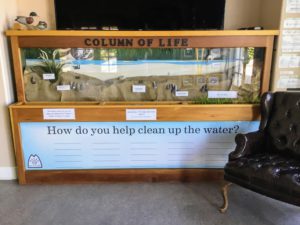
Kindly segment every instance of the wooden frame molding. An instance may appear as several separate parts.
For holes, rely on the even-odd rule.
[[[238,36],[242,35],[257,36],[275,36],[279,35],[279,30],[227,30],[205,31],[188,31],[190,30],[184,31],[80,31],[70,30],[66,31],[62,30],[44,30],[46,31],[38,30],[30,30],[32,31],[24,30],[9,30],[5,32],[7,36],[61,36],[59,37],[68,36],[105,36],[107,37],[126,36],[136,37],[143,36],[151,37],[156,36],[164,36],[169,37],[178,36],[182,37],[183,36]]]
[[[14,123],[25,122],[46,122],[43,118],[43,108],[70,108],[75,109],[76,116],[76,120],[71,122],[93,122],[97,121],[104,122],[109,122],[113,121],[118,122],[125,122],[126,109],[151,109],[155,108],[157,111],[157,122],[170,121],[244,121],[259,120],[259,105],[236,105],[238,104],[230,105],[231,104],[225,105],[103,105],[67,105],[55,104],[51,105],[43,104],[38,105],[18,104],[12,104],[10,108],[13,118]],[[47,120],[47,122],[51,122],[51,120]]]
[[[11,38],[12,50],[14,61],[15,80],[17,81],[17,94],[19,102],[26,102],[25,91],[23,77],[22,65],[20,52],[21,48],[41,48],[45,47],[50,48],[82,47],[105,48],[118,48],[118,46],[93,46],[87,46],[85,42],[86,39],[103,39],[105,40],[111,38],[128,38],[132,39],[132,48],[184,48],[227,47],[231,48],[238,47],[261,47],[265,48],[265,60],[263,68],[263,73],[261,83],[261,93],[269,90],[270,73],[271,69],[274,38],[280,32],[276,30],[248,31],[52,31],[21,31],[12,30],[6,31],[6,35]],[[182,45],[160,47],[159,41],[167,42],[168,38],[176,38],[181,41],[183,39],[188,40]],[[151,38],[151,46],[145,45],[138,45],[138,39],[147,39]]]
[[[222,169],[121,169],[115,169],[113,170],[78,170],[56,171],[26,171],[25,174],[26,184],[53,184],[76,183],[86,183],[109,182],[165,182],[174,181],[189,182],[206,181],[219,180],[223,179],[224,173]]]
[[[54,104],[48,105],[46,104],[32,105],[17,103],[9,107],[10,111],[16,157],[18,168],[18,176],[20,184],[42,183],[70,183],[128,181],[187,181],[212,180],[221,179],[223,175],[223,170],[217,169],[151,169],[97,170],[78,170],[36,171],[26,171],[23,155],[22,144],[22,139],[19,124],[22,122],[55,122],[51,120],[44,120],[42,112],[44,108],[75,108],[76,120],[69,120],[65,122],[95,122],[93,121],[107,122],[111,121],[120,122],[126,121],[125,114],[126,109],[135,108],[142,109],[157,108],[158,121],[233,121],[237,120],[242,121],[250,121],[259,119],[259,109],[258,105],[146,105],[106,105],[68,105]],[[60,123],[65,121],[60,119]]]
[[[263,36],[242,36],[204,36],[196,37],[186,36],[184,40],[188,39],[188,43],[183,46],[167,46],[166,44],[168,41],[168,37],[163,37],[155,36],[150,39],[144,36],[138,37],[129,37],[132,43],[131,48],[149,48],[150,46],[146,44],[144,45],[138,45],[140,39],[151,40],[151,48],[189,48],[208,47],[217,48],[226,47],[230,48],[239,47],[266,47],[268,40]],[[38,47],[51,48],[70,48],[81,47],[83,48],[88,46],[94,48],[124,48],[124,46],[110,46],[108,40],[112,38],[102,37],[100,38],[95,36],[79,37],[75,36],[51,37],[52,38],[46,37],[35,36],[33,37],[25,36],[19,38],[19,46],[22,48],[34,48]],[[119,39],[124,38],[120,36],[118,37],[113,37],[113,39]],[[180,42],[180,37],[172,37],[177,38]],[[95,40],[97,44],[92,44]],[[165,44],[160,46],[160,42]],[[101,39],[104,43],[101,45]],[[128,41],[128,37],[125,37]]]

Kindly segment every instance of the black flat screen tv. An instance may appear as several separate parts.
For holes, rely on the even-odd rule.
[[[117,1],[111,0],[55,0],[55,5],[57,29],[61,30],[70,29],[100,29],[116,28],[119,30],[194,30],[223,29],[225,5],[225,0],[140,0],[121,0]]]

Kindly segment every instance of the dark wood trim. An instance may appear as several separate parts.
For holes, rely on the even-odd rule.
[[[185,30],[169,31],[171,30],[165,31],[106,31],[76,30],[8,30],[4,33],[8,36],[57,36],[61,37],[68,36],[92,36],[115,37],[120,37],[118,36],[125,37],[129,36],[136,37],[144,36],[146,37],[161,36],[168,37],[177,36],[181,37],[186,36],[275,36],[280,34],[279,30]]]
[[[229,104],[225,105],[122,105],[116,106],[109,105],[105,106],[99,105],[98,106],[92,105],[64,105],[60,104],[56,105],[11,105],[12,112],[16,112],[13,119],[15,124],[22,122],[58,122],[57,120],[43,120],[43,108],[74,108],[75,110],[76,120],[66,120],[65,122],[93,122],[97,121],[102,122],[126,122],[126,109],[157,109],[157,122],[170,121],[174,122],[177,121],[251,121],[259,119],[259,105],[233,105]],[[61,123],[63,120],[59,120]]]
[[[112,182],[166,182],[175,181],[186,182],[209,181],[222,180],[224,174],[223,169],[125,169],[119,170],[116,169],[112,170],[82,170],[48,171],[26,171],[25,174],[26,179],[26,183],[22,184],[50,184],[83,183]]]
[[[62,37],[38,37],[40,36],[34,37],[21,36],[19,39],[19,44],[21,48],[87,48],[188,48],[205,47],[218,48],[224,47],[228,48],[241,47],[266,47],[267,41],[268,36],[220,36],[212,37],[214,36],[184,37],[111,37],[113,39],[123,39],[129,38],[133,40],[133,46],[110,46],[112,45],[104,46],[100,45],[96,46],[92,45],[88,47],[85,43],[85,40],[88,39],[94,40],[105,39],[107,44],[110,37],[102,37],[97,36],[93,37],[76,37],[72,36]],[[166,46],[162,47],[159,43],[159,39],[163,39],[163,43],[167,43],[167,39],[188,39],[188,44],[183,46]],[[137,43],[141,39],[153,39],[151,46],[142,46]]]

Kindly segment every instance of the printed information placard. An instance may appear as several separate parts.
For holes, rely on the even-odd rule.
[[[136,121],[140,120],[153,121],[157,120],[157,109],[126,109],[126,120],[131,121]]]
[[[75,120],[76,116],[75,115],[75,109],[61,109],[63,108],[56,109],[50,108],[52,109],[43,109],[43,119],[46,120]]]
[[[228,153],[234,150],[235,146],[234,139],[237,133],[245,133],[257,130],[260,122],[253,122],[24,122],[20,123],[22,140],[22,146],[26,170],[56,170],[79,169],[115,169],[138,168],[222,168],[228,160]]]

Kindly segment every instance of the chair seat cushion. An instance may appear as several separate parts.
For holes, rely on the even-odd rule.
[[[253,188],[258,187],[261,189],[271,189],[273,193],[277,191],[280,196],[280,193],[287,195],[291,195],[298,198],[300,197],[300,160],[293,158],[287,158],[278,154],[264,153],[266,154],[259,154],[251,156],[243,157],[239,159],[228,162],[225,167],[225,177],[231,177],[237,180],[241,181],[243,186],[248,186]]]

